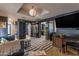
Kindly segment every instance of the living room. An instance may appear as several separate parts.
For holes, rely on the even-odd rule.
[[[78,21],[79,17],[79,4],[77,3],[71,3],[73,4],[67,3],[68,4],[62,3],[64,4],[59,3],[53,4],[55,3],[35,3],[37,4],[33,3],[10,3],[12,4],[7,3],[4,3],[0,4],[0,55],[3,56],[4,55],[8,56],[6,55],[13,56],[17,55],[24,56],[22,55],[28,56],[33,55],[37,56],[36,55],[52,56],[57,55],[79,55],[78,53],[79,51],[78,47],[79,43],[78,45],[79,39],[78,41],[79,37],[79,19]],[[58,54],[54,53],[54,51],[58,51]]]

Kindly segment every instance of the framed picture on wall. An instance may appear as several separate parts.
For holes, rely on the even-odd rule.
[[[6,28],[6,22],[0,22],[0,28]]]

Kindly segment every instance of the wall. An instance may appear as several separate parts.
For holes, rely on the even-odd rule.
[[[11,35],[14,35],[16,31],[15,21],[17,21],[17,17],[14,15],[9,14],[7,11],[1,10],[0,11],[0,16],[3,16],[8,17],[8,24],[11,24]]]

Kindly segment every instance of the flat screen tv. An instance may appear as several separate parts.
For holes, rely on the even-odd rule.
[[[77,13],[69,15],[56,18],[56,24],[57,28],[79,28],[79,13]]]

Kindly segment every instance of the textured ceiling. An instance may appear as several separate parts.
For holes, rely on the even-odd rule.
[[[32,21],[43,19],[52,17],[57,15],[66,13],[74,11],[79,10],[79,4],[75,3],[77,4],[71,3],[70,4],[66,3],[60,4],[62,3],[58,4],[54,3],[35,3],[37,4],[32,3],[28,4],[30,3],[23,4],[25,3],[0,3],[0,15],[5,16],[16,18],[18,19],[19,18],[23,18],[27,20]],[[30,6],[34,6],[40,11],[38,12],[43,12],[41,14],[36,17],[33,17],[29,16],[29,15],[26,10],[28,10],[32,7]],[[26,11],[24,12],[25,14],[17,12],[22,8]]]

